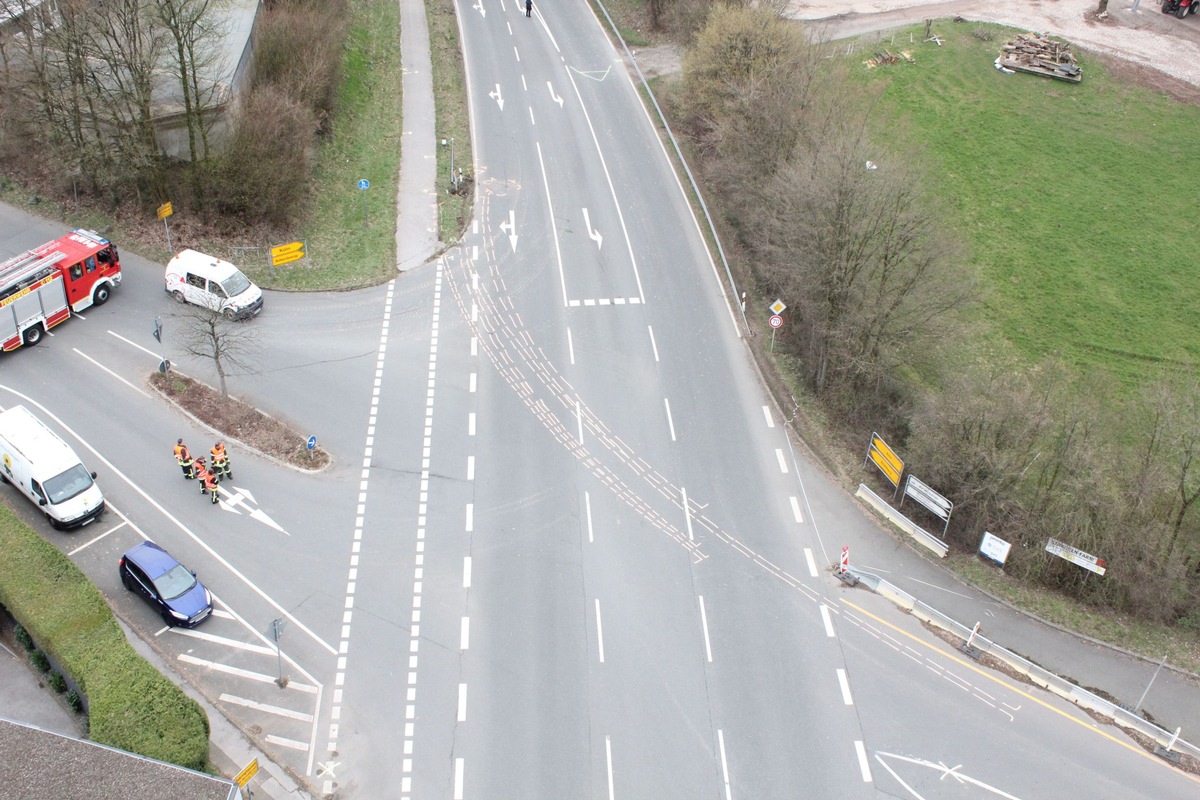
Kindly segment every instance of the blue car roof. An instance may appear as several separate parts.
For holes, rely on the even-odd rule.
[[[124,559],[131,561],[144,571],[151,580],[158,578],[180,563],[162,548],[151,541],[146,541],[125,552]]]

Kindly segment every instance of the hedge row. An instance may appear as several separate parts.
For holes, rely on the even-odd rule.
[[[94,586],[69,558],[16,517],[8,507],[0,503],[0,601],[27,630],[35,640],[79,686],[88,699],[90,738],[97,742],[196,770],[208,767],[209,733],[208,719],[199,705],[133,650],[98,589]]]

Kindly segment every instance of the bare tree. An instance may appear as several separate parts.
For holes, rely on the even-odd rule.
[[[230,369],[250,372],[260,351],[254,328],[226,317],[217,309],[190,305],[184,307],[180,315],[182,346],[186,354],[211,361],[218,377],[219,387],[223,397],[228,398],[227,379]]]

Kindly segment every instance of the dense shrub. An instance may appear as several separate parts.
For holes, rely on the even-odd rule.
[[[327,129],[334,111],[342,76],[343,46],[346,34],[345,2],[341,0],[317,4],[308,0],[284,0],[269,5],[265,11],[255,34],[255,82],[257,87],[272,86],[312,111],[321,128]]]
[[[0,574],[0,605],[4,605],[27,628],[32,640],[47,651],[89,698],[91,738],[98,742],[200,771],[208,765],[208,720],[201,707],[133,651],[102,596],[70,559],[13,515],[7,507],[0,506]]]

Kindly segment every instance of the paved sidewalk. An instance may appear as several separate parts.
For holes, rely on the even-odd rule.
[[[76,719],[64,706],[51,689],[40,682],[35,673],[28,667],[23,658],[0,642],[0,718],[35,726],[44,730],[78,738],[82,735]]]

